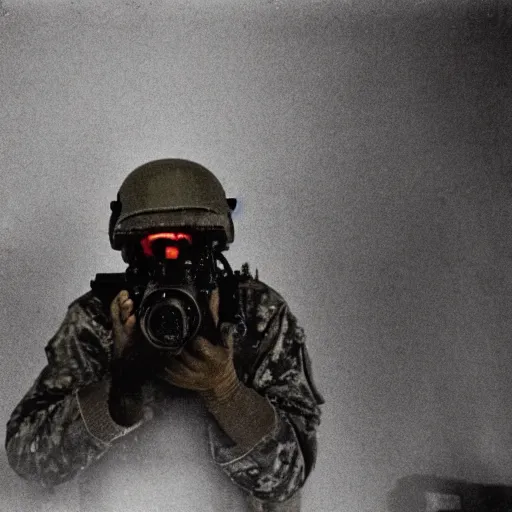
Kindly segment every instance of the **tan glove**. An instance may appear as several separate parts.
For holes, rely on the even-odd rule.
[[[211,296],[210,305],[214,327],[205,330],[217,338],[214,344],[203,336],[199,336],[190,343],[179,356],[168,360],[162,377],[173,385],[198,391],[210,411],[216,419],[222,429],[237,445],[241,453],[248,451],[267,435],[275,429],[276,415],[268,400],[253,390],[243,385],[238,379],[233,362],[233,344],[236,328],[234,324],[224,323],[217,329],[219,318],[218,313],[219,297],[217,289]]]
[[[137,338],[140,334],[137,327],[133,301],[129,297],[128,291],[123,290],[115,297],[110,306],[110,310],[112,323],[113,339],[113,346],[112,357],[113,361],[117,361],[126,357],[135,346]]]
[[[223,324],[217,329],[219,318],[219,292],[216,288],[211,295],[209,304],[215,328],[210,331],[212,336],[216,336],[217,340],[209,340],[202,336],[198,336],[189,343],[178,356],[170,357],[165,366],[161,377],[174,386],[197,391],[209,395],[214,395],[217,400],[222,401],[226,400],[237,390],[240,385],[233,362],[233,325],[228,323]]]

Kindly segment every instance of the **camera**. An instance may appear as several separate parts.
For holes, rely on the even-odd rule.
[[[95,280],[91,281],[91,288],[99,295],[111,301],[121,289],[127,289],[134,304],[135,314],[141,331],[145,339],[154,348],[172,355],[178,355],[187,343],[200,333],[206,334],[214,343],[216,330],[209,306],[209,299],[213,290],[218,286],[220,298],[219,321],[235,322],[240,330],[244,325],[238,311],[238,289],[237,280],[224,256],[217,250],[214,242],[197,235],[193,237],[185,233],[159,233],[144,237],[140,244],[130,247],[126,260],[130,263],[125,273],[117,274],[97,274]]]

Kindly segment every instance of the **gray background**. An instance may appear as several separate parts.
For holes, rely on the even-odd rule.
[[[317,383],[325,398],[318,464],[306,487],[304,511],[386,511],[388,496],[400,478],[417,473],[489,483],[512,484],[511,309],[512,262],[511,219],[511,59],[510,14],[502,3],[464,2],[191,1],[4,0],[0,20],[0,157],[1,161],[0,274],[3,298],[0,313],[0,372],[2,429],[14,407],[45,363],[43,347],[59,326],[69,302],[85,291],[95,272],[123,271],[120,255],[111,251],[106,233],[110,202],[127,173],[145,161],[169,156],[193,159],[210,168],[242,205],[236,216],[236,242],[227,254],[235,267],[248,260],[259,269],[260,278],[281,291],[306,330]],[[0,510],[74,510],[72,483],[56,493],[51,501],[23,484],[0,455]]]

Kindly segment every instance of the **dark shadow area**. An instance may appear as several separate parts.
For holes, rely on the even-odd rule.
[[[398,480],[396,486],[387,496],[387,502],[388,512],[433,512],[432,508],[427,497],[429,493],[435,493],[458,496],[460,500],[461,510],[465,512],[512,512],[512,487],[501,485],[487,485],[452,479],[446,479],[428,475],[411,475]],[[446,510],[458,510],[454,508],[444,509],[440,508],[439,512]]]

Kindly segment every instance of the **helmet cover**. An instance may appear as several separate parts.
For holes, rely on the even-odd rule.
[[[234,231],[230,208],[224,189],[213,173],[199,164],[187,160],[177,159],[162,159],[143,164],[130,173],[123,182],[118,193],[118,200],[114,204],[109,230],[111,245],[116,250],[121,250],[125,239],[149,233],[180,228],[216,233],[218,239],[226,245],[234,241]]]

